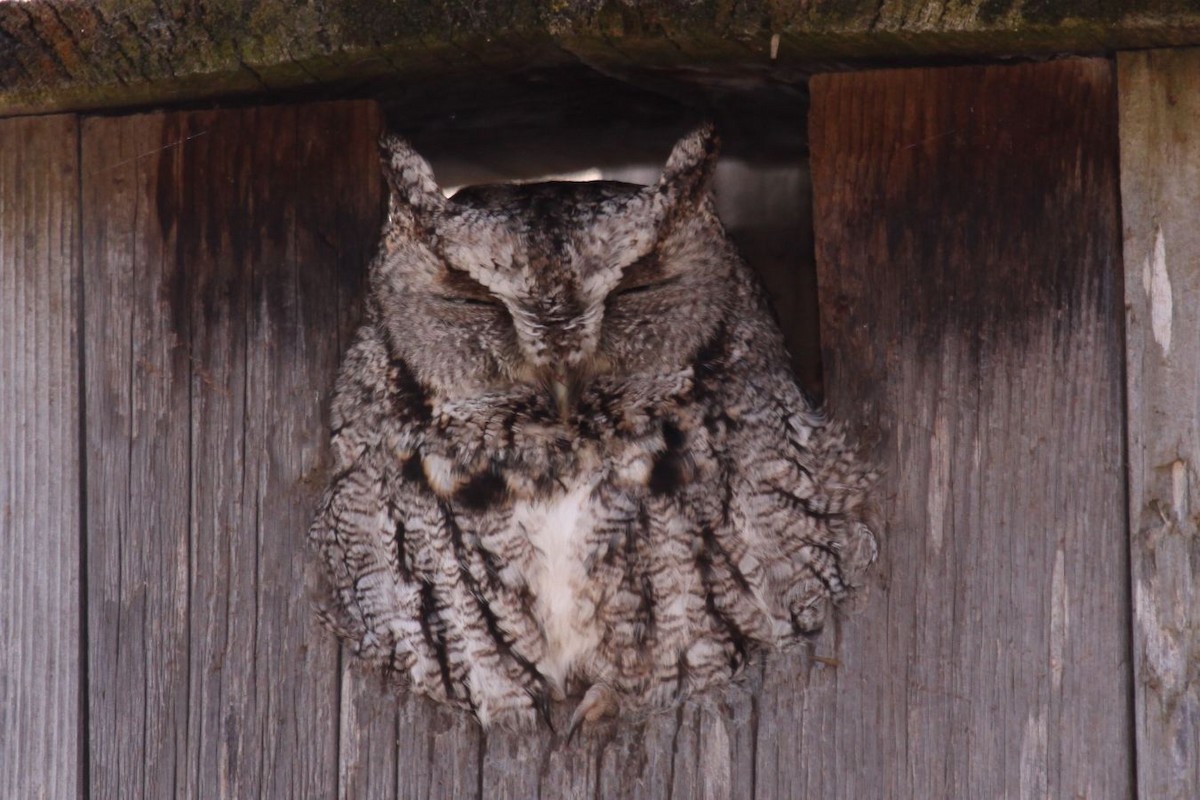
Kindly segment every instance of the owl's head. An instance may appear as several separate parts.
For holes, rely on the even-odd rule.
[[[372,268],[371,287],[378,314],[395,351],[435,394],[453,397],[506,389],[521,383],[579,387],[598,376],[625,376],[673,372],[688,363],[712,335],[731,304],[737,258],[715,214],[710,188],[719,144],[711,126],[703,126],[676,143],[657,185],[645,187],[606,181],[468,187],[446,200],[427,162],[401,139],[389,136],[383,142],[384,167],[391,201],[381,251]]]

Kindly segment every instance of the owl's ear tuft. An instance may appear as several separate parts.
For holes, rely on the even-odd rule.
[[[674,147],[668,159],[657,188],[658,192],[671,200],[671,205],[693,206],[704,198],[710,191],[720,146],[720,141],[711,122],[706,122],[680,139]]]
[[[435,180],[432,169],[427,161],[414,150],[405,140],[394,134],[385,134],[380,141],[381,156],[384,175],[388,185],[393,209],[408,208],[414,216],[443,210],[446,200]]]

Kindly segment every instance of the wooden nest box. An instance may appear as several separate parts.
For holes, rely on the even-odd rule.
[[[500,797],[909,798],[1200,797],[1200,511],[1191,510],[1200,454],[1200,64],[1200,14],[1180,3],[878,3],[856,2],[397,4],[250,2],[100,4],[36,0],[0,3],[0,756],[0,796],[13,798]],[[394,693],[358,670],[313,620],[306,530],[326,466],[326,394],[360,307],[365,265],[375,249],[383,204],[375,143],[385,126],[411,135],[447,184],[564,173],[635,179],[692,120],[713,116],[728,142],[717,194],[729,228],[771,287],[799,373],[885,466],[882,550],[865,607],[729,692],[637,724],[602,728],[567,745],[552,731],[482,733],[470,719]]]

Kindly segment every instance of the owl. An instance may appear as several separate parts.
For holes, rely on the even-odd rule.
[[[370,268],[365,318],[345,356],[331,403],[333,473],[309,534],[329,579],[323,617],[357,654],[414,690],[471,711],[483,725],[547,720],[551,702],[575,700],[572,727],[610,714],[633,715],[667,707],[694,693],[726,684],[754,657],[819,632],[831,607],[851,594],[877,551],[867,509],[874,472],[797,386],[762,287],[737,254],[716,215],[711,189],[718,139],[706,125],[677,142],[656,185],[646,187],[606,181],[468,187],[446,199],[427,163],[402,139],[385,135],[382,150],[390,203],[378,253]]]

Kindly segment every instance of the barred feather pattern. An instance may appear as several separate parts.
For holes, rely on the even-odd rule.
[[[432,173],[402,141],[387,143],[394,185],[393,208],[373,273],[367,315],[345,358],[332,401],[332,475],[310,531],[331,588],[322,615],[358,656],[423,694],[473,712],[483,724],[533,722],[558,700],[581,697],[578,718],[656,710],[734,679],[753,657],[818,633],[832,607],[854,591],[877,551],[867,501],[876,476],[834,424],[811,406],[796,384],[761,287],[724,238],[703,188],[688,196],[689,181],[703,180],[715,153],[712,131],[703,129],[677,146],[659,188],[598,187],[581,200],[562,187],[509,196],[498,190],[460,200],[456,229],[439,197],[431,197]],[[592,239],[634,251],[594,293],[602,316],[628,335],[607,337],[560,313],[536,324],[544,333],[566,318],[583,357],[538,362],[539,347],[502,330],[557,290],[530,246],[511,261],[523,270],[473,269],[445,242],[478,236],[483,216],[523,220],[523,241],[538,241],[533,225],[554,228],[556,264],[578,256]],[[505,304],[469,331],[444,329],[479,311],[471,300],[425,319],[405,307],[423,280],[445,293],[447,272],[463,271]],[[640,313],[669,315],[680,300],[654,300],[641,284],[675,290],[694,274],[704,275],[714,306],[667,322],[696,328],[683,334],[633,336],[656,323],[632,319]],[[577,265],[565,278],[581,319],[589,314],[585,288],[596,275]],[[620,289],[648,247],[660,264],[631,291]],[[658,224],[648,233],[594,232],[623,214],[629,225]],[[520,218],[539,191],[571,200]],[[706,235],[705,256],[689,258],[687,242]],[[479,347],[478,330],[489,325],[498,344]],[[546,369],[556,378],[571,372],[571,390],[544,379]],[[430,354],[449,340],[460,350]]]

